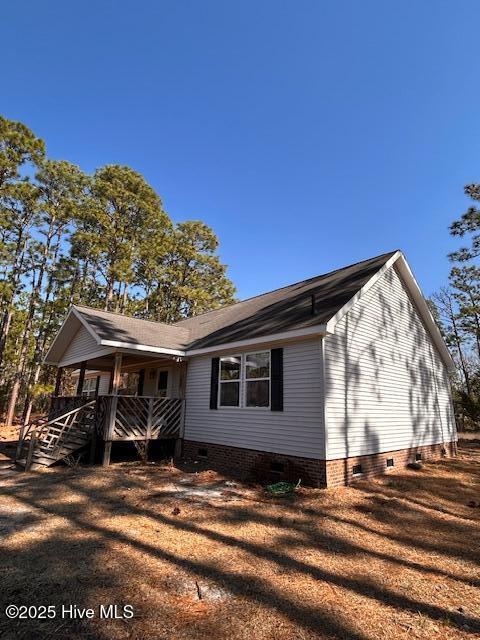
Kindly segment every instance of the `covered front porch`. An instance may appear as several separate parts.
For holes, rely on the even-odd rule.
[[[89,401],[94,401],[94,416],[90,459],[94,459],[96,449],[101,446],[103,450],[103,463],[106,467],[110,462],[113,443],[119,441],[125,442],[144,443],[144,456],[150,441],[163,439],[175,440],[175,451],[179,456],[183,431],[185,400],[184,396],[186,365],[183,357],[141,353],[116,348],[107,353],[58,367],[55,391],[52,399],[50,417],[58,416],[79,408]],[[75,384],[75,392],[67,394],[63,390]]]

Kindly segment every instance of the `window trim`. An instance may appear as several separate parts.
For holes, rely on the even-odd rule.
[[[217,407],[224,409],[236,409],[241,408],[242,404],[242,381],[243,359],[243,354],[236,353],[238,354],[227,354],[219,357],[218,382],[218,390]],[[221,380],[222,366],[222,358],[240,358],[240,366],[239,375],[238,379],[228,380]],[[231,383],[239,383],[239,396],[238,405],[221,405],[221,384],[228,384]]]
[[[271,388],[272,375],[271,366],[271,349],[264,349],[238,353],[230,353],[219,356],[218,371],[218,380],[217,409],[235,410],[242,409],[268,411],[271,409],[271,401],[272,397]],[[248,406],[246,401],[247,399],[247,382],[268,381],[269,397],[268,405],[264,406]],[[261,378],[247,378],[246,360],[249,355],[268,353],[269,357],[269,376]],[[221,380],[221,370],[222,358],[240,358],[240,374],[238,380]],[[239,382],[239,401],[238,405],[221,405],[221,384],[230,383]]]
[[[94,377],[89,377],[84,379],[81,395],[89,398],[95,396],[97,380],[98,375]],[[93,381],[93,385],[91,384]],[[90,387],[92,388],[85,388]]]

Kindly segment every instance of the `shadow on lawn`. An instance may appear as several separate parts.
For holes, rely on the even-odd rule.
[[[160,513],[143,501],[139,504],[129,491],[146,488],[141,478],[114,471],[100,489],[91,486],[88,469],[64,473],[60,489],[67,489],[72,500],[63,502],[55,491],[58,474],[29,474],[2,488],[3,494],[15,499],[20,508],[28,508],[29,516],[18,521],[16,532],[35,533],[36,543],[23,545],[17,543],[10,556],[3,559],[2,598],[6,604],[53,604],[74,603],[81,607],[111,602],[113,590],[117,604],[134,604],[137,617],[134,622],[112,621],[59,620],[25,623],[0,620],[1,637],[5,640],[39,638],[97,638],[101,640],[144,637],[143,623],[148,617],[158,638],[228,637],[228,621],[215,613],[179,624],[189,614],[181,600],[176,604],[162,597],[168,587],[144,569],[159,561],[195,580],[206,579],[225,589],[243,601],[256,604],[318,637],[366,640],[367,636],[356,630],[347,613],[342,616],[326,603],[318,605],[277,588],[274,579],[265,580],[255,573],[255,562],[269,561],[275,571],[315,580],[405,612],[422,615],[433,621],[448,621],[453,628],[475,634],[480,631],[480,620],[401,593],[365,575],[351,577],[308,562],[309,553],[318,551],[346,558],[358,558],[359,562],[382,561],[391,571],[400,566],[477,586],[478,581],[383,551],[362,546],[361,531],[382,536],[409,549],[415,547],[450,558],[463,558],[459,540],[470,540],[473,548],[480,540],[478,524],[465,520],[445,521],[444,516],[398,500],[387,501],[373,489],[362,504],[359,520],[342,517],[335,506],[304,508],[301,501],[285,502],[281,518],[271,516],[263,503],[210,505],[203,522],[201,513],[196,514],[195,520]],[[141,524],[145,520],[169,531],[192,535],[198,545],[215,543],[220,558],[227,549],[250,557],[252,570],[242,573],[214,557],[201,560],[163,544],[160,538],[156,544],[142,537]],[[222,532],[220,524],[241,524],[251,521],[273,528],[275,535],[265,545]],[[349,527],[349,533],[359,532],[356,541],[321,530],[322,517]],[[142,571],[142,583],[134,597],[124,581],[129,574],[135,580],[137,571]],[[158,490],[150,493],[149,500],[163,506],[170,504],[171,494]],[[132,530],[121,526],[121,515],[135,516],[138,529]],[[447,536],[441,543],[425,538],[425,531],[439,531]],[[365,516],[378,522],[392,526],[380,532],[365,522]],[[62,518],[51,536],[48,531],[48,520],[53,517]],[[102,512],[100,519],[92,516],[91,505]],[[119,519],[114,526],[107,522],[109,517]],[[152,471],[159,482],[163,474]],[[242,617],[241,606],[235,614]]]

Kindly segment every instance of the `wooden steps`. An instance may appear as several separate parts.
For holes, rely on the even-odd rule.
[[[43,466],[50,466],[61,460],[66,458],[85,446],[89,443],[95,427],[94,419],[95,409],[95,401],[88,401],[82,405],[73,409],[66,410],[61,414],[50,420],[46,419],[42,420],[38,429],[27,428],[20,448],[22,452],[15,462],[19,465],[31,469],[37,469]],[[26,448],[28,444],[28,453]]]

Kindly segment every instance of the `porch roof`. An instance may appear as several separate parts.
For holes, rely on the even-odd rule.
[[[143,345],[158,348],[165,348],[175,350],[184,350],[189,341],[190,331],[182,327],[146,320],[134,318],[117,313],[102,311],[78,305],[73,307],[101,341],[101,344],[106,345],[111,342],[136,345]]]
[[[175,326],[133,318],[119,314],[97,310],[81,306],[72,306],[44,359],[44,363],[62,366],[71,366],[87,360],[100,366],[104,364],[102,360],[117,350],[134,355],[152,357],[160,357],[183,356],[185,352],[185,345],[188,339],[189,331]],[[89,337],[87,347],[83,349],[80,357],[65,359],[65,353],[81,327]]]

